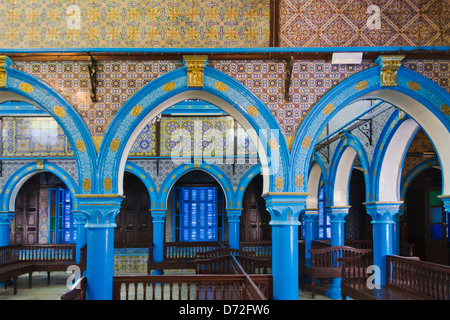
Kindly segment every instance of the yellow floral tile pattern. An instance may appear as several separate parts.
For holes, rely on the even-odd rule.
[[[81,0],[72,4],[62,0],[41,1],[33,0],[9,0],[0,4],[0,48],[112,48],[119,47],[123,48],[226,47],[261,47],[269,45],[270,11],[270,0],[144,0],[113,0],[95,1]]]

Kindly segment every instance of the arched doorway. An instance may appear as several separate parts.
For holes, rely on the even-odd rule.
[[[197,170],[193,170],[180,177],[174,185],[168,199],[168,209],[166,217],[166,240],[168,237],[172,241],[224,241],[228,240],[227,221],[225,210],[225,197],[221,186],[211,175],[205,172]]]
[[[121,209],[116,218],[116,222],[117,226],[114,232],[114,248],[147,248],[151,246],[152,242],[152,222],[150,212],[150,199],[148,191],[145,185],[138,177],[131,173],[125,171],[124,176],[124,193],[125,197],[121,204]]]
[[[42,172],[34,175],[23,184],[16,197],[14,218],[11,222],[10,244],[57,243],[74,243],[76,240],[76,231],[72,211],[72,196],[66,185],[60,178],[49,172]]]
[[[442,184],[441,171],[436,168],[429,168],[417,175],[410,184],[406,193],[405,204],[407,214],[405,223],[407,228],[407,241],[414,244],[414,254],[423,260],[441,264],[448,264],[449,249],[448,224],[448,214],[443,209],[442,202],[436,196],[441,194]]]
[[[365,202],[366,196],[364,173],[359,169],[354,167],[352,171],[349,186],[349,211],[347,219],[347,239],[372,239],[372,230],[370,222],[370,217],[367,213],[365,206],[362,204]]]
[[[262,191],[262,179],[261,175],[256,175],[248,185],[243,196],[242,207],[243,208],[241,216],[239,233],[240,237],[240,241],[263,241],[271,239],[271,229],[269,224],[270,220],[270,215],[265,206],[265,200],[261,197]]]

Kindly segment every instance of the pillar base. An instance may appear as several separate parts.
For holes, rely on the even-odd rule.
[[[325,292],[325,296],[329,297],[331,299],[339,300],[342,298],[341,293],[341,278],[332,278],[331,281],[329,289]]]

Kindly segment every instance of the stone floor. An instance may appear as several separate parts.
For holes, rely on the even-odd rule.
[[[50,283],[47,282],[47,273],[33,273],[32,289],[28,288],[28,275],[23,275],[18,278],[18,291],[15,296],[13,292],[13,286],[9,285],[5,290],[2,285],[0,288],[0,300],[61,300],[61,294],[68,290],[67,285],[69,274],[62,272],[52,272],[50,279]],[[327,282],[324,282],[316,284],[316,293],[314,299],[311,298],[311,292],[307,283],[305,286],[305,291],[299,290],[299,300],[330,300],[330,299],[323,294],[328,288]]]

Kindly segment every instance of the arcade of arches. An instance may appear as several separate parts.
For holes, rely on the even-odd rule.
[[[449,217],[450,205],[450,97],[449,20],[444,1],[423,1],[412,6],[409,1],[393,1],[375,11],[381,24],[368,28],[367,2],[355,0],[333,1],[268,0],[248,1],[190,1],[196,10],[188,10],[185,0],[123,1],[105,1],[63,7],[58,1],[43,6],[35,1],[21,0],[22,6],[5,3],[5,27],[0,42],[0,246],[31,243],[75,243],[78,251],[87,244],[88,299],[111,299],[113,274],[145,272],[149,246],[161,250],[165,242],[222,241],[234,248],[247,241],[271,241],[272,249],[273,299],[298,299],[298,239],[304,240],[306,249],[315,239],[342,245],[346,239],[372,239],[374,264],[382,265],[387,255],[402,254],[409,247],[421,260],[450,265]],[[61,28],[54,23],[67,19]]]

